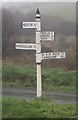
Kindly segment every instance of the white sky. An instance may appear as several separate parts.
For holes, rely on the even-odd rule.
[[[78,0],[1,0],[1,2],[76,2]]]

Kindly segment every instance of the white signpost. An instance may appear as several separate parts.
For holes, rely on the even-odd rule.
[[[41,53],[41,41],[54,41],[54,32],[52,31],[41,31],[41,20],[40,13],[37,7],[37,14],[36,12],[35,22],[22,22],[21,24],[23,29],[24,28],[35,28],[36,30],[36,44],[26,43],[16,43],[15,46],[16,49],[32,50],[36,50],[36,56],[37,70],[37,97],[41,97],[42,95],[42,89],[41,74],[41,61],[45,59],[59,59],[64,58],[66,57],[65,52],[55,52]]]

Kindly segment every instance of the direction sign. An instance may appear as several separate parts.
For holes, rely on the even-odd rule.
[[[22,28],[39,28],[40,24],[40,22],[22,22],[21,24]]]
[[[22,28],[36,28],[36,22],[22,22]]]
[[[15,49],[19,49],[30,50],[36,50],[36,44],[33,44],[27,43],[28,44],[24,43],[16,43],[15,47],[17,48]]]
[[[52,31],[41,31],[40,34],[40,40],[43,41],[54,41],[54,32]]]
[[[65,52],[50,52],[46,53],[42,53],[42,59],[56,59],[65,58],[66,54],[65,56]]]

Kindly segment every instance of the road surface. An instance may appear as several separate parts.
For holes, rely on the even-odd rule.
[[[70,104],[73,103],[71,104],[76,104],[76,94],[75,93],[61,92],[56,92],[52,91],[54,92],[50,91],[43,91],[43,95],[48,97],[52,100],[62,104],[63,103]],[[36,90],[34,89],[20,88],[2,88],[2,95],[5,96],[12,96],[19,97],[24,99],[28,99],[26,100],[31,99],[36,97]]]

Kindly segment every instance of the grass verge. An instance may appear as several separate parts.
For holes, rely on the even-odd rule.
[[[17,66],[9,64],[5,65],[3,65],[2,71],[2,75],[3,83],[2,81],[3,86],[10,87],[8,86],[15,87],[23,87],[36,88],[36,80],[37,82],[36,78],[37,80],[36,75],[36,69],[35,67],[25,66]],[[55,90],[74,92],[76,89],[76,71],[66,71],[63,69],[55,69],[47,68],[43,68],[42,71],[42,85],[43,89],[48,90]]]
[[[44,97],[42,98],[36,98],[32,100],[30,100],[28,101],[16,98],[8,97],[3,97],[3,101],[2,106],[3,107],[2,114],[3,118],[75,118],[76,116],[76,106],[73,104],[58,104],[54,102],[49,100],[49,99]]]

